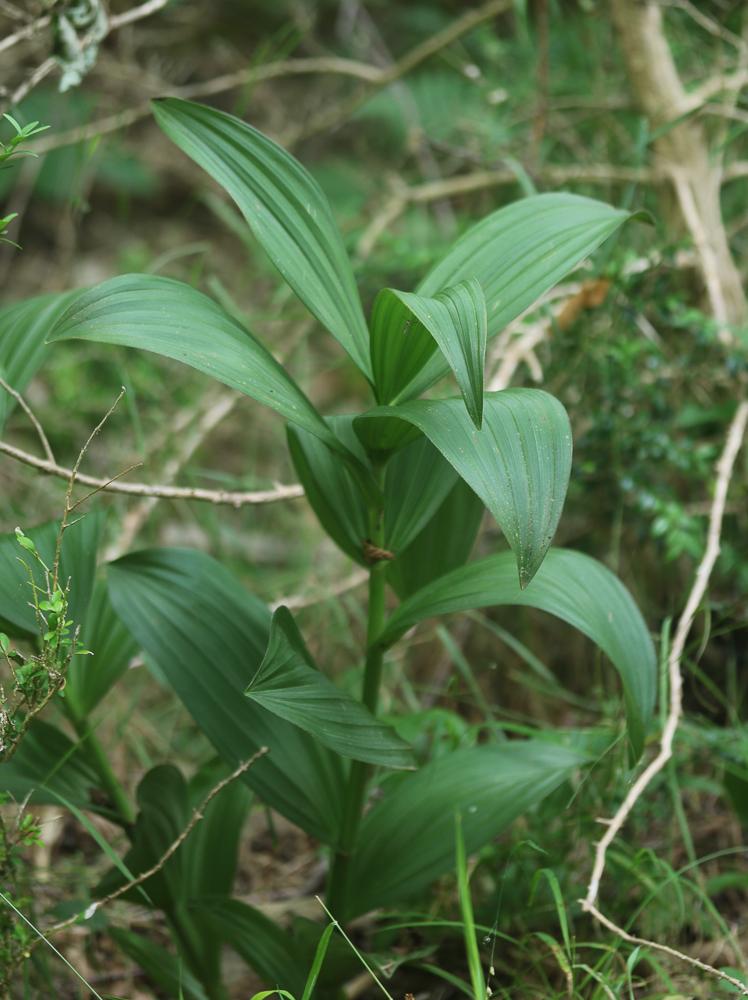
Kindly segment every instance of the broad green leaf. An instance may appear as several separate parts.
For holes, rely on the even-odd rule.
[[[389,403],[415,376],[437,347],[455,375],[471,418],[477,427],[481,427],[483,404],[483,383],[487,333],[486,303],[480,284],[474,279],[447,288],[432,298],[416,294],[387,289],[379,293],[374,306],[371,350],[375,382],[380,402]]]
[[[45,341],[50,326],[65,309],[76,292],[50,294],[35,297],[0,308],[0,376],[19,392],[23,392],[42,363],[47,350]],[[12,397],[0,388],[0,431],[9,413],[16,404]]]
[[[467,561],[476,539],[485,508],[483,503],[462,479],[458,479],[434,515],[404,550],[396,552],[396,558],[387,565],[387,580],[400,598],[404,599],[438,577],[462,565]],[[407,447],[394,457],[407,453]]]
[[[358,701],[345,694],[315,667],[291,614],[287,608],[281,606],[273,616],[267,650],[261,664],[246,689],[245,694],[272,713],[310,733],[319,742],[341,756],[391,768],[407,768],[415,766],[412,750],[390,727],[380,722]]]
[[[427,438],[422,436],[399,450],[389,460],[386,467],[384,494],[384,517],[385,547],[390,550],[398,557],[431,519],[454,487],[459,477],[453,468]]]
[[[584,762],[586,758],[567,748],[538,741],[510,741],[460,750],[431,762],[414,774],[401,777],[364,818],[352,864],[346,911],[341,917],[349,919],[374,908],[403,902],[426,889],[438,877],[453,869],[455,850],[455,812],[461,813],[466,852],[474,852],[507,827],[513,820],[542,800]]]
[[[501,208],[471,228],[429,273],[416,290],[421,296],[433,296],[441,290],[464,280],[474,278],[480,283],[486,298],[489,339],[497,334],[587,257],[631,216],[627,213],[590,198],[565,193],[546,193],[528,197]],[[392,402],[415,398],[450,369],[441,356],[435,354]]]
[[[74,714],[81,719],[88,716],[112,687],[125,673],[131,660],[137,651],[137,647],[130,634],[112,609],[105,583],[99,580],[94,587],[81,635],[80,643],[83,648],[92,652],[93,656],[76,656],[69,666],[66,682],[65,695]]]
[[[566,412],[560,402],[543,390],[511,389],[485,395],[483,427],[479,430],[473,424],[460,400],[417,400],[394,407],[378,407],[357,418],[356,428],[371,421],[399,419],[416,427],[424,433],[483,502],[499,524],[516,556],[521,587],[528,584],[539,567],[554,535],[565,499],[571,464],[571,430]]]
[[[317,438],[296,428],[288,427],[289,448],[296,472],[305,490],[307,498],[323,528],[344,552],[361,565],[367,565],[363,552],[363,544],[371,532],[366,498],[348,467]],[[460,477],[426,437],[419,435],[417,439],[396,452],[387,463],[384,490],[384,546],[397,554],[404,550],[433,515]],[[362,463],[367,461],[362,447],[352,430],[353,417],[326,418],[346,446],[361,459]],[[408,426],[397,420],[398,428]]]
[[[157,863],[186,826],[190,817],[187,785],[180,771],[170,763],[151,768],[140,781],[137,791],[138,815],[131,835],[132,845],[124,858],[124,868],[136,876],[146,871]],[[184,851],[178,849],[158,871],[139,886],[124,894],[123,898],[142,902],[141,888],[156,907],[168,913],[188,897],[189,885],[184,875]],[[116,868],[107,872],[96,888],[96,896],[103,897],[128,882],[122,870]]]
[[[261,978],[268,985],[283,986],[298,998],[304,987],[304,967],[292,936],[255,908],[237,899],[217,899],[193,902],[192,907],[223,941],[236,951],[239,955]]]
[[[149,979],[169,996],[175,1000],[209,1000],[205,990],[181,959],[153,941],[141,934],[118,927],[109,927],[107,933],[128,957],[134,961],[146,974]]]
[[[323,528],[336,544],[353,560],[364,566],[363,543],[369,533],[366,498],[350,470],[330,448],[318,438],[301,429],[288,425],[287,432],[289,449],[296,473],[303,487],[308,501]],[[368,463],[365,453],[352,430],[352,419],[347,417],[327,418],[328,422],[362,463]]]
[[[270,352],[232,316],[209,297],[181,282],[159,276],[133,274],[116,277],[77,295],[49,332],[49,340],[80,339],[143,349],[180,361],[253,398],[319,437],[340,453],[346,451],[308,399]]]
[[[266,606],[246,592],[238,580],[213,559],[197,551],[177,549],[151,549],[128,555],[108,566],[111,603],[145,653],[154,660],[203,732],[230,766],[236,766],[266,744],[271,751],[247,772],[245,780],[266,803],[321,840],[333,843],[337,836],[341,805],[340,792],[343,781],[342,762],[302,730],[279,719],[243,696],[243,690],[261,663],[268,643],[271,615]]]
[[[233,780],[205,808],[203,818],[190,835],[184,846],[184,868],[190,899],[215,896],[227,896],[231,893],[236,874],[242,830],[252,801],[252,794],[245,784]],[[200,769],[189,783],[190,808],[197,808],[216,784],[229,773],[225,764],[217,759]]]
[[[31,569],[37,586],[44,587],[44,571],[32,554],[21,547],[14,532],[0,535],[0,619],[4,631],[21,636],[35,636],[40,633],[32,603],[32,590],[27,566]],[[104,520],[102,512],[89,513],[68,527],[64,534],[61,555],[59,581],[62,587],[70,581],[68,617],[77,625],[83,625],[93,588],[97,551]],[[59,522],[50,522],[24,531],[25,535],[32,540],[39,554],[49,568],[53,568],[59,527]]]
[[[417,622],[440,615],[495,605],[523,605],[543,610],[574,626],[594,641],[610,659],[620,674],[627,708],[630,740],[636,753],[640,753],[655,701],[657,670],[655,650],[644,620],[628,590],[604,565],[584,554],[565,549],[551,549],[531,584],[524,590],[519,588],[514,574],[511,553],[507,552],[466,565],[428,584],[401,604],[387,621],[377,641],[387,647]]]
[[[171,98],[153,102],[155,120],[172,141],[204,169],[230,194],[278,271],[318,320],[334,335],[366,376],[371,377],[368,332],[350,262],[328,203],[319,185],[297,160],[269,138],[236,117],[199,104]]]
[[[140,903],[144,894],[153,906],[162,910],[179,933],[190,941],[189,952],[193,969],[205,982],[219,978],[221,940],[191,904],[193,899],[204,896],[225,897],[231,890],[236,869],[239,837],[246,814],[250,792],[237,782],[225,788],[209,803],[200,820],[180,847],[157,872],[136,888],[125,893],[122,898]],[[140,782],[137,793],[139,813],[131,834],[132,846],[118,867],[108,872],[96,888],[96,896],[105,896],[158,863],[186,826],[192,814],[219,778],[228,773],[225,767],[209,767],[188,785],[179,770],[171,765],[160,765],[151,769]]]
[[[17,803],[23,802],[30,796],[30,803],[59,805],[61,798],[82,809],[95,811],[115,820],[115,815],[102,804],[101,798],[94,795],[100,784],[97,773],[86,758],[84,745],[74,743],[57,727],[36,719],[24,736],[10,761],[0,766],[0,791],[9,792]]]

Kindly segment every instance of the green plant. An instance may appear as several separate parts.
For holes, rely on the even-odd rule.
[[[37,134],[45,130],[50,126],[43,126],[37,121],[33,121],[22,127],[19,122],[9,114],[5,113],[1,116],[13,127],[14,133],[7,141],[0,140],[0,169],[6,169],[13,157],[21,157],[36,156],[35,152],[23,148],[22,143]],[[0,244],[4,243],[18,247],[15,242],[7,238],[8,226],[19,214],[14,212],[0,218]]]
[[[319,521],[339,548],[368,571],[369,587],[361,698],[351,697],[319,668],[287,607],[272,613],[213,558],[188,549],[147,549],[109,564],[107,589],[70,617],[97,658],[115,615],[121,632],[103,671],[78,666],[68,679],[67,710],[80,739],[75,745],[59,730],[36,722],[14,760],[0,771],[3,788],[106,813],[126,828],[132,849],[97,891],[100,896],[151,868],[187,821],[201,778],[189,783],[171,766],[151,770],[139,785],[137,822],[114,793],[96,807],[90,795],[106,776],[86,719],[124,669],[119,647],[135,643],[161,671],[227,766],[235,766],[266,745],[270,751],[244,777],[259,799],[330,848],[327,906],[337,921],[416,897],[458,860],[462,912],[470,912],[464,859],[596,756],[597,739],[582,733],[511,740],[488,726],[486,739],[429,760],[419,758],[394,725],[377,717],[387,652],[412,626],[432,617],[495,605],[523,605],[546,611],[588,635],[610,659],[622,678],[631,754],[641,753],[655,701],[655,653],[642,617],[625,588],[606,567],[584,554],[550,547],[562,510],[571,464],[571,427],[561,403],[541,390],[483,391],[486,343],[622,225],[629,215],[591,199],[565,194],[536,195],[496,211],[466,233],[412,292],[383,289],[367,323],[343,243],[321,190],[299,162],[270,140],[233,116],[173,98],[155,103],[154,114],[165,133],[229,192],[280,274],[356,365],[374,405],[358,414],[323,416],[265,346],[218,303],[187,284],[154,275],[126,275],[53,303],[49,324],[49,298],[15,307],[8,321],[55,342],[73,338],[141,348],[184,362],[261,402],[286,418],[291,459]],[[226,941],[267,979],[299,995],[319,941],[319,927],[298,922],[291,936],[231,894],[238,841],[248,802],[242,786],[226,789],[180,851],[136,889],[139,898],[166,915],[180,959],[135,932],[113,928],[114,938],[170,995],[221,998],[220,945]],[[469,562],[484,507],[493,515],[509,544],[507,551]],[[351,955],[331,941],[317,987],[321,994],[336,987],[350,970]],[[423,397],[451,371],[461,396]],[[77,556],[91,569],[97,545],[78,536]],[[469,944],[473,990],[481,990],[477,951]],[[367,809],[374,783],[382,795]]]

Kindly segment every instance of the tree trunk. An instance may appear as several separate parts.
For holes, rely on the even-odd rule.
[[[721,159],[710,157],[708,139],[703,127],[693,116],[666,131],[654,144],[662,171],[672,178],[678,205],[684,222],[694,241],[712,313],[719,325],[721,340],[731,342],[730,326],[744,324],[748,318],[748,306],[738,270],[732,257],[722,217],[720,199],[722,172]],[[612,14],[633,91],[654,132],[671,123],[691,107],[664,33],[660,5],[649,0],[611,0]]]

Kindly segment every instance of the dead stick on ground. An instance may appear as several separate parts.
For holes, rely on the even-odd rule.
[[[673,755],[673,744],[682,713],[682,681],[681,662],[686,642],[699,607],[705,595],[709,580],[720,551],[721,530],[727,495],[734,466],[745,432],[748,415],[748,402],[741,402],[729,427],[724,448],[716,468],[717,476],[714,498],[711,507],[706,546],[684,609],[678,622],[668,658],[668,672],[670,695],[669,709],[660,742],[659,752],[634,783],[613,818],[605,823],[607,828],[596,847],[594,864],[586,896],[581,902],[583,909],[591,914],[604,926],[626,941],[664,952],[718,977],[736,987],[742,995],[748,996],[748,987],[737,979],[688,955],[662,944],[633,936],[607,918],[596,906],[601,880],[605,870],[608,849],[622,828],[633,808],[653,779],[665,766]]]

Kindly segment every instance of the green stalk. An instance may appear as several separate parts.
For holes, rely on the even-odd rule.
[[[351,858],[357,839],[365,802],[366,785],[371,768],[365,762],[351,761],[343,802],[343,811],[337,847],[334,856],[328,885],[327,900],[329,908],[336,918],[344,917],[345,902],[348,886]],[[383,665],[383,649],[372,642],[384,626],[387,561],[380,560],[371,567],[369,577],[367,631],[367,649],[363,679],[362,702],[374,716],[377,712]],[[379,506],[370,508],[370,540],[376,548],[384,545],[383,509]]]
[[[86,745],[86,751],[90,761],[94,766],[105,789],[120,819],[125,826],[131,826],[135,821],[135,811],[129,797],[121,783],[115,774],[107,757],[100,743],[86,718],[80,718],[66,699],[61,699],[60,702],[81,743]]]

